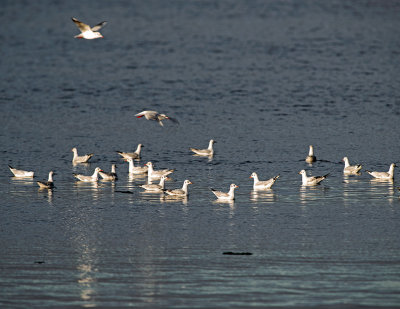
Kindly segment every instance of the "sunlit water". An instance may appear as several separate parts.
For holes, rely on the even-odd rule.
[[[400,75],[399,1],[143,1],[0,2],[0,15],[2,20],[0,74],[0,142],[1,146],[0,205],[0,305],[5,308],[110,307],[186,308],[247,307],[307,307],[400,306],[400,201],[397,181],[373,181],[364,169],[387,171],[399,158]],[[128,178],[128,164],[122,161],[115,151],[133,151],[138,143],[143,143],[141,166],[151,160],[157,168],[175,168],[166,188],[179,188],[185,179],[193,181],[187,199],[172,199],[160,194],[145,193],[139,186],[147,180],[142,177]],[[71,20],[72,15],[92,25],[106,19],[109,24],[101,30],[105,38],[91,41],[72,39],[79,31]],[[108,172],[113,162],[117,164],[118,182],[76,183],[72,173],[92,174],[97,165]],[[180,125],[166,122],[164,129],[156,123],[132,117],[144,108],[157,110],[178,118]],[[271,191],[253,192],[250,175],[254,170],[263,180],[281,174]],[[302,169],[313,175],[331,174],[320,186],[303,188],[298,172]],[[238,185],[235,202],[217,202],[209,187],[227,192],[231,182]],[[215,156],[211,159],[192,156],[188,147],[206,148],[211,138],[216,139]],[[360,176],[343,176],[343,156],[364,166]],[[71,147],[77,147],[80,154],[95,153],[90,164],[73,166]],[[36,180],[45,180],[50,170],[56,171],[54,191],[38,190]],[[35,179],[15,179],[6,165],[35,171]],[[318,161],[311,165],[304,163],[310,145],[314,145]],[[226,251],[254,253],[250,255],[222,255]]]

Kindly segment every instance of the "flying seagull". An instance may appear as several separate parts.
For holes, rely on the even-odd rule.
[[[175,123],[180,123],[175,119],[170,117],[164,114],[161,114],[156,111],[151,111],[145,110],[135,115],[135,117],[139,118],[144,117],[148,120],[151,120],[158,121],[158,123],[162,126],[164,126],[162,122],[163,120],[167,119],[172,121]]]
[[[103,35],[99,32],[97,31],[99,30],[106,24],[106,20],[92,27],[84,23],[73,17],[72,16],[72,20],[77,26],[81,32],[79,35],[74,36],[74,38],[88,39],[90,40],[92,39],[103,38]]]

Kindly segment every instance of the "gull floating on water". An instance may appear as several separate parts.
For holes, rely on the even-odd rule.
[[[323,176],[312,176],[308,177],[305,170],[304,169],[299,172],[302,176],[302,185],[305,186],[313,186],[317,185],[325,179],[329,174],[329,173]]]
[[[134,160],[132,158],[128,158],[127,161],[129,164],[129,174],[144,174],[148,172],[148,167],[146,166],[143,167],[139,166],[134,166]]]
[[[75,177],[81,181],[86,182],[96,182],[98,179],[98,173],[104,171],[101,168],[97,167],[96,168],[93,174],[94,175],[89,176],[78,174],[73,174],[74,176]]]
[[[389,171],[388,172],[384,172],[370,171],[366,170],[367,174],[368,173],[375,178],[380,179],[393,179],[394,177],[394,169],[396,166],[395,162],[390,165]]]
[[[34,177],[34,173],[33,171],[29,171],[19,170],[14,168],[9,165],[8,166],[10,170],[14,175],[15,177],[24,178],[30,177]]]
[[[99,171],[99,175],[104,179],[102,180],[113,181],[114,181],[118,179],[116,172],[116,166],[117,165],[113,164],[111,166],[111,172],[109,173],[101,171]]]
[[[53,177],[53,171],[50,171],[48,177],[48,181],[37,181],[38,186],[39,184],[40,189],[52,189],[54,187],[52,175]]]
[[[73,153],[73,159],[72,161],[74,164],[79,163],[87,163],[92,156],[94,155],[93,153],[84,155],[79,157],[76,146],[71,150]]]
[[[280,176],[281,175],[278,175],[268,180],[264,181],[260,181],[258,177],[257,173],[253,172],[250,177],[254,179],[253,189],[256,190],[265,190],[270,189],[275,182]]]
[[[207,149],[204,149],[190,148],[191,151],[198,155],[203,156],[213,156],[214,152],[213,148],[213,144],[217,142],[212,139],[209,141],[209,145]]]
[[[359,164],[355,165],[350,165],[349,160],[347,157],[345,157],[341,160],[345,163],[344,171],[343,169],[344,174],[356,174],[361,170],[362,166],[362,165]]]
[[[156,192],[163,192],[165,188],[165,181],[167,178],[167,176],[161,176],[161,178],[159,184],[146,184],[139,186],[147,191]]]
[[[151,120],[158,121],[158,123],[162,126],[164,126],[162,122],[163,120],[167,119],[172,121],[176,123],[180,123],[175,119],[170,117],[164,114],[161,114],[156,111],[151,111],[145,110],[147,111],[143,111],[137,114],[135,114],[135,117],[139,118],[144,117],[148,120]]]
[[[148,168],[148,179],[158,179],[162,177],[160,176],[166,176],[170,174],[175,170],[171,169],[166,169],[158,170],[154,170],[152,162],[147,162],[146,165]]]
[[[118,151],[116,152],[120,155],[126,160],[130,158],[135,159],[140,159],[140,156],[141,148],[144,147],[142,144],[138,144],[137,149],[136,148],[135,152],[124,152]]]
[[[218,199],[223,200],[233,200],[235,199],[234,192],[235,189],[239,187],[238,186],[234,184],[231,184],[230,187],[230,189],[228,193],[223,192],[215,190],[216,189],[210,188],[211,190],[215,195]]]
[[[311,163],[316,161],[316,158],[314,154],[314,150],[312,145],[310,145],[309,148],[309,153],[305,160],[307,163]]]
[[[72,16],[72,21],[74,22],[81,32],[80,34],[75,36],[74,38],[88,39],[90,40],[92,39],[103,38],[102,34],[97,31],[106,25],[106,21],[104,21],[92,27],[80,21],[73,17]]]
[[[165,192],[169,195],[174,196],[179,196],[184,197],[188,195],[188,185],[191,184],[192,184],[192,182],[188,180],[185,180],[181,189],[166,190]]]

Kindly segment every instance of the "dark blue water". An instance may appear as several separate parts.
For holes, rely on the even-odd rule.
[[[0,178],[0,304],[2,308],[136,307],[143,308],[321,307],[400,307],[400,203],[397,179],[384,182],[373,181],[364,169],[386,171],[391,163],[399,163],[400,69],[400,1],[2,1],[0,5],[1,28],[0,37],[0,156],[2,171]],[[184,179],[192,180],[187,199],[169,199],[160,194],[147,194],[139,187],[146,178],[128,178],[128,166],[114,151],[133,151],[139,142],[144,145],[140,165],[152,160],[157,168],[175,168],[167,188],[180,188]],[[116,183],[80,184],[75,181],[73,173],[91,174],[97,165],[108,172],[112,163],[117,163],[119,179]],[[80,32],[71,20],[72,16],[93,25],[105,20],[109,23],[101,31],[105,39],[77,40],[72,37]],[[154,109],[177,118],[181,125],[166,122],[164,127],[133,116],[144,109]],[[281,174],[272,191],[253,193],[250,175],[255,170],[263,180]],[[233,203],[217,203],[209,187],[227,191],[231,182],[239,185]],[[303,188],[298,173],[302,169],[313,175],[331,173],[319,187]],[[191,156],[189,147],[205,148],[211,138],[217,140],[213,160]],[[364,166],[360,176],[343,176],[343,156]],[[72,166],[72,147],[77,147],[80,154],[95,153],[91,164]],[[14,179],[6,164],[36,172],[33,180]],[[39,190],[35,180],[45,180],[50,169],[56,171],[54,191]],[[304,163],[309,144],[314,146],[318,161],[311,165]],[[226,251],[254,253],[246,256],[221,254]]]

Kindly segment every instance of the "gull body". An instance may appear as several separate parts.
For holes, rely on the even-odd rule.
[[[30,178],[34,177],[34,172],[32,171],[27,171],[16,169],[8,165],[8,166],[10,170],[14,175],[15,177],[22,178],[26,178],[30,177]]]
[[[314,150],[312,145],[310,145],[309,148],[309,153],[305,160],[307,163],[311,163],[316,161],[316,158],[314,154]]]
[[[345,157],[341,160],[345,163],[344,171],[343,169],[344,174],[356,174],[361,170],[362,166],[362,165],[359,164],[355,165],[350,165],[349,160],[347,157]]]
[[[129,164],[129,174],[144,174],[148,172],[148,167],[146,166],[143,167],[139,166],[134,166],[134,160],[131,158],[127,159],[127,161]]]
[[[50,171],[48,177],[48,181],[37,181],[38,186],[39,184],[40,189],[52,189],[54,187],[53,178],[53,171]]]
[[[213,144],[216,142],[212,139],[209,141],[209,145],[207,149],[204,149],[190,148],[191,151],[198,155],[203,156],[213,156],[214,152],[213,148]]]
[[[93,153],[89,154],[84,154],[86,155],[80,156],[78,155],[77,148],[75,147],[71,150],[73,153],[73,158],[72,162],[76,164],[77,163],[87,163],[89,160],[94,154]]]
[[[298,173],[302,175],[302,185],[305,186],[313,186],[317,185],[325,179],[329,174],[327,174],[323,176],[310,176],[308,177],[305,170],[302,170]]]
[[[161,176],[161,178],[159,184],[149,184],[141,185],[140,187],[145,189],[146,191],[157,192],[163,192],[165,188],[165,181],[167,178],[167,176]]]
[[[390,165],[389,171],[388,172],[384,172],[370,171],[366,170],[366,172],[370,174],[372,176],[377,179],[393,179],[394,177],[394,169],[396,166],[395,162]]]
[[[91,27],[88,25],[84,23],[73,17],[72,16],[72,20],[79,29],[82,32],[74,37],[74,38],[78,38],[91,40],[92,39],[103,38],[102,34],[98,31],[107,23],[104,21],[102,22],[93,27]]]
[[[166,190],[165,192],[169,195],[174,196],[180,196],[184,197],[188,195],[188,185],[193,183],[188,180],[185,180],[181,189]]]
[[[166,119],[167,119],[172,121],[176,123],[178,123],[179,122],[175,119],[168,116],[164,114],[161,114],[156,111],[152,111],[146,110],[139,113],[135,114],[135,117],[139,118],[144,117],[148,120],[151,120],[158,121],[158,123],[162,126],[164,126],[165,125],[161,122]]]
[[[211,189],[211,190],[218,199],[223,200],[233,200],[235,199],[234,192],[235,189],[239,187],[238,186],[234,184],[232,184],[230,185],[230,189],[227,193],[220,191],[218,191],[212,188]]]
[[[116,152],[124,158],[122,159],[128,160],[129,158],[136,159],[140,159],[140,155],[141,149],[143,146],[142,144],[138,144],[137,149],[136,148],[135,152],[124,152],[118,151]]]
[[[116,166],[117,165],[113,164],[111,166],[111,172],[109,173],[101,171],[99,171],[99,175],[104,179],[102,180],[113,181],[114,181],[118,179],[116,172]]]
[[[160,176],[166,176],[170,174],[175,170],[171,169],[166,169],[158,170],[154,170],[152,162],[147,162],[146,165],[148,168],[148,178],[151,179],[158,179],[162,177]]]
[[[89,176],[78,174],[72,174],[79,180],[85,182],[96,182],[98,180],[98,176],[99,172],[100,172],[104,171],[98,167],[97,166],[93,174],[94,175]]]
[[[268,180],[264,181],[260,181],[258,177],[257,173],[253,172],[250,177],[254,179],[253,188],[255,190],[266,190],[271,189],[272,186],[275,182],[280,176],[281,175],[278,175]]]

